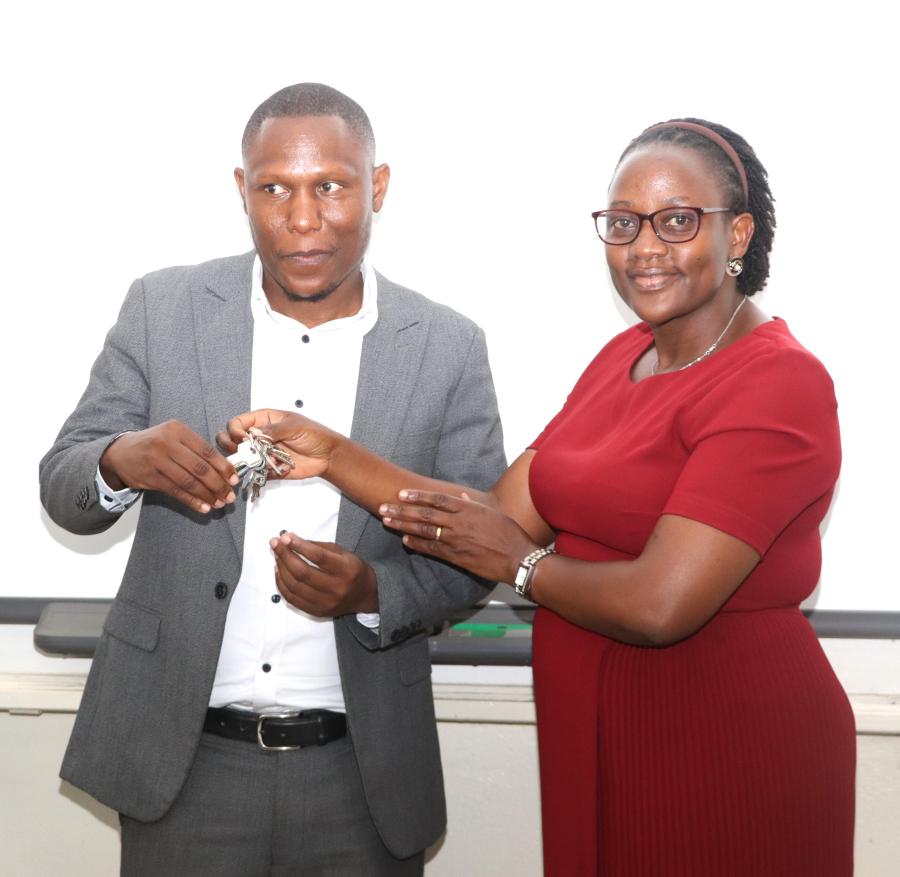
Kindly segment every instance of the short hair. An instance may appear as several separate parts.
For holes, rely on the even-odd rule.
[[[375,151],[375,138],[369,118],[360,105],[338,90],[320,83],[299,83],[281,89],[262,102],[251,115],[245,127],[242,139],[242,154],[244,154],[266,120],[272,118],[299,118],[313,116],[335,116],[343,119],[353,133],[374,159]]]
[[[691,149],[703,154],[719,177],[724,189],[728,207],[737,213],[748,212],[753,216],[755,229],[747,251],[743,257],[744,270],[737,278],[737,285],[740,292],[749,297],[764,287],[769,275],[769,258],[776,224],[773,197],[769,187],[767,172],[750,145],[741,136],[722,125],[695,118],[670,119],[671,127],[650,127],[637,137],[627,146],[619,160],[619,166],[626,156],[639,148],[656,143],[665,143]],[[719,144],[700,133],[690,129],[677,127],[677,122],[688,122],[706,127],[723,137],[733,148],[743,164],[747,179],[748,197],[745,203],[742,181],[733,161]]]

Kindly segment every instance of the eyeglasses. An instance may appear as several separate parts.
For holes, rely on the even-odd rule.
[[[643,221],[647,220],[660,240],[669,243],[682,243],[692,241],[698,235],[702,214],[731,212],[731,208],[703,208],[678,206],[665,208],[646,215],[627,210],[615,209],[597,211],[592,213],[597,233],[603,242],[610,245],[624,245],[633,242],[639,235]]]

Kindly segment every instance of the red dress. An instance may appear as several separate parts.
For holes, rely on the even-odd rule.
[[[582,629],[545,608],[537,611],[534,628],[534,677],[540,752],[545,873],[554,877],[601,874],[605,877],[833,877],[852,874],[855,752],[855,725],[849,703],[799,606],[817,584],[821,562],[819,525],[829,505],[840,464],[840,441],[832,381],[820,363],[793,338],[783,320],[774,320],[692,368],[632,382],[630,368],[653,342],[647,325],[635,326],[613,339],[587,368],[562,409],[535,442],[529,484],[536,508],[557,533],[558,553],[591,561],[620,560],[639,556],[660,514],[673,514],[700,521],[739,538],[760,552],[762,560],[718,613],[698,632],[672,647],[634,647]]]

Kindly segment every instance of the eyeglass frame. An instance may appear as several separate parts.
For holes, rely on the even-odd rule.
[[[732,208],[719,207],[713,208],[703,208],[684,205],[672,205],[653,212],[649,214],[644,214],[623,208],[610,208],[592,212],[596,232],[601,241],[606,245],[615,246],[630,245],[640,236],[644,220],[648,221],[654,233],[661,242],[674,244],[690,242],[696,238],[699,232],[703,215],[727,212],[734,212]],[[660,213],[678,209],[695,211],[698,215],[697,227],[692,237],[674,241],[669,241],[662,237],[654,224],[653,219]],[[616,212],[625,213],[638,218],[639,222],[635,235],[631,240],[618,242],[611,242],[604,239],[599,230],[598,220],[601,216]]]

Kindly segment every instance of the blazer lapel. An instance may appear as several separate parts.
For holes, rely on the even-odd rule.
[[[205,407],[209,436],[214,438],[230,418],[250,409],[253,323],[250,308],[250,296],[252,269],[255,253],[251,252],[237,259],[224,262],[202,283],[198,283],[193,292],[195,338],[201,383],[201,394]],[[245,518],[243,501],[241,497],[226,513],[238,554],[242,557]]]
[[[407,308],[401,309],[390,292],[391,283],[378,274],[378,322],[363,339],[356,399],[350,438],[381,456],[390,457],[398,438],[419,372],[427,338],[427,327],[419,315]],[[337,530],[337,542],[351,551],[355,549],[369,516],[367,511],[343,497],[341,501]]]

